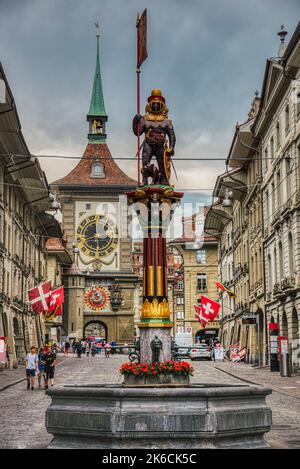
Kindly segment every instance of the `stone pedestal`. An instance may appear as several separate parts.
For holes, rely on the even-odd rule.
[[[160,361],[166,361],[171,360],[171,328],[150,327],[152,328],[140,328],[140,350],[141,362],[145,362],[148,363],[152,362],[152,356],[151,343],[156,335],[162,342],[162,349],[160,355]]]
[[[46,428],[54,437],[49,448],[93,448],[98,449],[123,448],[170,449],[217,448],[263,448],[268,446],[262,436],[271,429],[271,409],[266,405],[265,398],[272,391],[261,386],[247,385],[194,385],[178,387],[165,386],[145,387],[141,386],[134,388],[119,385],[89,386],[69,386],[54,388],[47,391],[52,401],[46,412]]]

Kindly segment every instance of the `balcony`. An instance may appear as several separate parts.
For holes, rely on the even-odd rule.
[[[276,227],[281,222],[280,217],[281,213],[280,210],[277,210],[274,214],[272,218],[272,222],[271,222],[274,227]]]
[[[296,280],[294,276],[287,276],[289,277],[285,277],[282,281],[281,279],[281,288],[283,291],[287,290],[291,290],[295,288],[296,284]]]
[[[289,214],[292,209],[292,198],[290,197],[283,205],[281,209],[281,214],[284,218]]]
[[[233,242],[234,244],[238,242],[241,237],[241,231],[240,229],[236,229],[233,235]]]
[[[282,294],[281,282],[278,282],[274,284],[273,291],[273,295],[275,296],[281,294]]]
[[[16,296],[13,299],[13,305],[18,307],[19,308],[23,308],[24,305],[22,299],[21,299]]]
[[[269,236],[270,232],[269,227],[265,227],[264,230],[264,238],[267,238]]]

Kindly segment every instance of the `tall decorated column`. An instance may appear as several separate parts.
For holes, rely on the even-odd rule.
[[[133,120],[133,133],[145,133],[145,138],[143,143],[142,162],[142,169],[143,185],[133,192],[127,193],[129,205],[132,205],[137,215],[142,228],[143,236],[143,302],[141,310],[140,335],[140,357],[142,362],[150,363],[171,360],[171,329],[173,325],[170,319],[170,311],[168,299],[168,278],[166,238],[167,231],[175,209],[179,204],[184,193],[174,191],[174,187],[170,185],[171,165],[171,157],[174,153],[174,148],[176,140],[172,122],[168,117],[168,109],[160,90],[154,89],[148,99],[144,116],[137,114]]]
[[[166,361],[171,359],[171,329],[173,325],[170,319],[170,311],[168,299],[168,278],[166,234],[175,209],[184,193],[175,192],[172,187],[160,186],[146,186],[127,194],[129,202],[137,213],[143,234],[143,301],[141,309],[141,320],[139,324],[140,334],[140,353],[141,361],[146,363]]]

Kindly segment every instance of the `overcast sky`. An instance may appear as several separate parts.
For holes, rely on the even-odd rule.
[[[89,106],[95,63],[96,43],[94,22],[99,18],[101,30],[100,46],[102,79],[106,109],[109,118],[107,126],[108,144],[114,157],[129,157],[136,153],[136,139],[131,132],[131,121],[136,109],[136,33],[135,22],[137,10],[148,9],[148,58],[142,67],[141,82],[142,109],[152,88],[161,88],[167,102],[177,135],[176,157],[226,157],[234,131],[235,122],[245,120],[256,89],[261,90],[266,58],[277,55],[279,43],[277,35],[281,24],[286,25],[290,38],[300,18],[299,0],[67,0],[0,0],[0,58],[13,92],[27,143],[32,154],[82,156],[86,145],[87,126],[86,117]],[[210,194],[217,175],[224,171],[224,162],[178,162],[176,166],[179,178],[176,186],[185,190],[196,189],[200,192]],[[40,159],[50,182],[70,171],[78,161],[70,160]],[[136,166],[118,160],[119,166],[132,177],[136,177]]]

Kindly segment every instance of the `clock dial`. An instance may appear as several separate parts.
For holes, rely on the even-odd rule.
[[[77,228],[77,239],[78,247],[82,253],[91,258],[99,258],[108,256],[115,251],[118,245],[118,235],[117,228],[113,222],[113,221],[106,217],[101,215],[93,215],[83,219]]]

